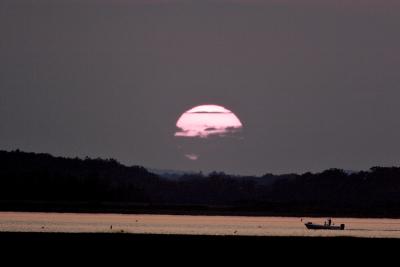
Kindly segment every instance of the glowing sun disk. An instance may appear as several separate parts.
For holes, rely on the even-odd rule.
[[[183,113],[177,121],[176,126],[180,129],[175,134],[175,136],[186,137],[196,137],[205,138],[212,135],[223,136],[229,133],[235,132],[241,129],[243,126],[241,122],[235,114],[229,110],[221,106],[215,105],[199,105]]]

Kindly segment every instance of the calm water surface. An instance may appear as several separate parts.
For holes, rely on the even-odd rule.
[[[333,223],[338,224],[344,223],[346,227],[345,231],[322,230],[306,230],[304,222],[311,221],[315,223],[323,223],[325,218],[274,217],[217,216],[158,215],[118,214],[94,214],[60,213],[14,212],[0,212],[0,231],[39,232],[115,232],[138,233],[177,234],[199,234],[222,235],[249,235],[272,236],[347,236],[370,237],[393,237],[400,238],[400,219],[367,219],[345,218],[334,218]]]

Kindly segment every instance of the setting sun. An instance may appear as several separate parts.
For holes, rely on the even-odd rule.
[[[177,121],[176,126],[180,129],[175,134],[175,136],[190,137],[196,137],[205,138],[211,136],[224,136],[229,133],[233,133],[239,131],[243,126],[241,122],[233,112],[221,106],[215,105],[199,105],[183,113]]]

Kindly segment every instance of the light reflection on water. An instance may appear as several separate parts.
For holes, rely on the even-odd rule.
[[[338,225],[342,223],[346,224],[346,230],[342,231],[336,230],[306,230],[304,222],[311,221],[315,223],[323,223],[325,218],[274,217],[219,216],[193,216],[171,215],[103,214],[46,213],[14,212],[0,212],[0,231],[55,232],[116,232],[139,233],[180,234],[236,235],[286,236],[348,236],[371,237],[393,237],[400,238],[400,219],[369,219],[347,218],[334,218],[333,222]]]

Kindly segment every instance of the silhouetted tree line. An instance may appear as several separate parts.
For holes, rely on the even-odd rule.
[[[252,176],[237,176],[216,172],[205,175],[201,173],[195,174],[185,174],[173,180],[154,174],[139,166],[126,167],[113,159],[70,158],[54,157],[48,154],[25,153],[18,151],[0,151],[0,208],[7,208],[7,203],[36,201],[52,203],[90,203],[94,204],[107,203],[150,205],[161,205],[167,207],[189,206],[222,207],[227,211],[238,212],[250,212],[263,214],[318,215],[388,216],[393,217],[400,217],[400,167],[374,167],[367,171],[349,173],[339,169],[332,169],[317,173],[277,175],[269,174],[260,177]]]

